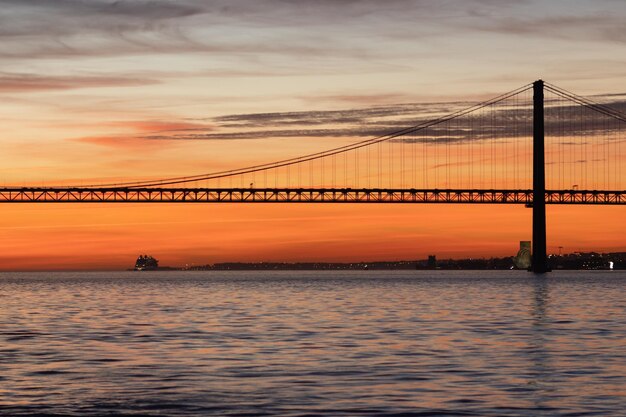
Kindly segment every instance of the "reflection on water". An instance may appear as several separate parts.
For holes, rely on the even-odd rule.
[[[535,275],[532,277],[534,288],[534,298],[531,311],[532,321],[532,337],[529,344],[529,355],[531,362],[531,372],[536,375],[534,380],[529,381],[529,386],[532,386],[535,391],[535,409],[539,415],[550,415],[554,412],[554,408],[550,406],[550,396],[545,394],[550,391],[551,382],[550,377],[553,373],[550,368],[550,354],[548,350],[549,342],[547,338],[549,333],[548,313],[549,295],[548,288],[549,280],[544,273],[543,275]]]
[[[626,409],[626,303],[623,296],[626,274],[618,272],[556,272],[543,278],[524,272],[370,271],[334,272],[210,272],[0,274],[0,414],[113,415],[435,415],[500,416],[617,415]]]

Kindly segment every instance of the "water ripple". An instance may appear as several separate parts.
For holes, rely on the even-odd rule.
[[[579,416],[618,415],[626,409],[626,302],[623,298],[626,276],[624,272],[555,272],[547,279],[536,279],[525,271],[451,272],[442,271],[262,272],[210,272],[0,274],[0,415],[83,416],[196,416],[214,415],[237,416]]]

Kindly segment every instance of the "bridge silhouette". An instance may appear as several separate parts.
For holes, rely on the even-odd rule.
[[[408,127],[355,143],[311,154],[243,168],[197,175],[98,184],[42,187],[24,186],[0,187],[0,203],[352,203],[523,204],[533,209],[532,270],[538,273],[548,272],[545,204],[626,205],[626,184],[621,167],[626,157],[626,113],[539,80],[494,98],[456,111],[433,110],[433,117]]]

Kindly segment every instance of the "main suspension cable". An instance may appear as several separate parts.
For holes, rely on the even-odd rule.
[[[222,171],[191,176],[173,177],[154,180],[83,185],[82,188],[100,188],[104,187],[121,188],[132,188],[179,184],[191,182],[216,179],[275,169],[343,153],[390,140],[428,128],[460,117],[505,100],[532,88],[532,84],[528,84],[517,89],[488,100],[450,114],[374,138],[320,152],[283,160],[231,170]]]

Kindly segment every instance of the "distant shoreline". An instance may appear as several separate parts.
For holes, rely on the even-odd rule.
[[[161,266],[151,271],[298,271],[328,271],[391,270],[428,270],[520,270],[513,267],[513,257],[488,258],[448,259],[437,260],[434,256],[430,259],[418,260],[359,262],[224,262],[212,264],[177,266]],[[599,253],[595,252],[589,252],[583,253],[577,252],[572,254],[550,255],[548,259],[552,270],[626,270],[626,252]],[[115,272],[134,271],[134,268],[119,269],[114,267],[88,269],[36,269],[4,270],[0,272],[5,273],[30,272]]]
[[[513,261],[514,257],[493,258],[446,259],[438,260],[434,257],[427,260],[399,261],[356,262],[348,263],[320,262],[227,262],[203,265],[191,265],[178,269],[202,271],[216,270],[220,271],[235,270],[249,271],[254,270],[363,270],[506,270],[515,269]],[[552,268],[556,270],[593,270],[626,269],[626,252],[604,253],[589,252],[560,255],[552,255],[548,258]],[[170,270],[179,268],[162,268]]]

